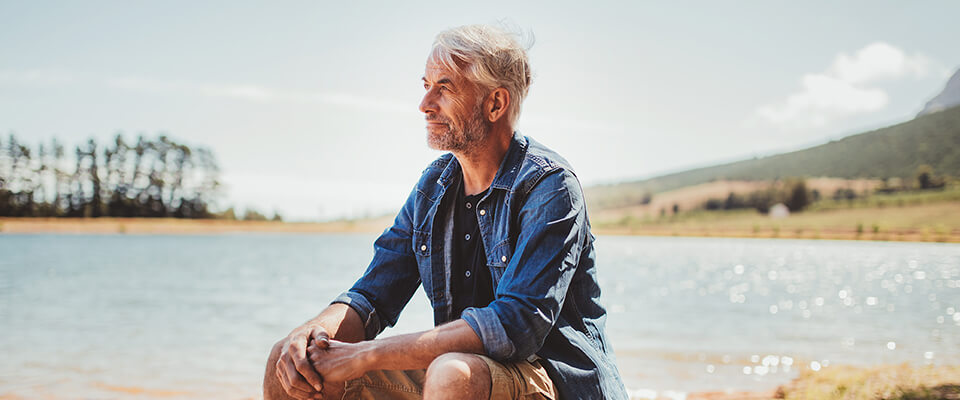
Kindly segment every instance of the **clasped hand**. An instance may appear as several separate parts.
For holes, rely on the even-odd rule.
[[[277,377],[287,394],[296,399],[323,399],[326,394],[339,393],[343,388],[343,382],[362,376],[366,371],[361,366],[361,359],[357,355],[360,345],[332,340],[322,327],[306,327],[292,332],[288,337],[287,343],[283,347],[275,369]]]

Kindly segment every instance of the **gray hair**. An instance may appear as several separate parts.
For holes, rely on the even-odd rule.
[[[514,38],[518,35],[499,28],[487,25],[466,25],[447,30],[437,34],[430,58],[451,70],[458,71],[470,81],[488,90],[504,87],[508,92],[510,99],[507,115],[510,123],[515,124],[519,116],[523,100],[527,94],[531,80],[531,73],[526,49]],[[458,62],[466,65],[461,66]]]

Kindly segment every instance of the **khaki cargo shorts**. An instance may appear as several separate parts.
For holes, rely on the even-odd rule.
[[[539,360],[532,362],[523,361],[510,364],[502,364],[482,355],[476,355],[486,362],[491,374],[491,400],[512,399],[545,399],[556,400],[557,396],[553,384]],[[363,377],[346,382],[343,400],[382,400],[386,399],[409,400],[418,400],[422,398],[422,390],[426,370],[391,371],[386,369],[368,372]]]

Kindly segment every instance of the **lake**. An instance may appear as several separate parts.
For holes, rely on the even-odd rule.
[[[318,312],[362,273],[372,255],[374,234],[227,234],[223,235],[0,235],[0,398],[209,398],[238,399],[259,397],[265,357],[273,343]],[[825,369],[837,364],[872,365],[881,363],[960,364],[960,245],[922,243],[599,236],[597,241],[599,277],[609,314],[607,327],[625,383],[635,394],[716,390],[767,390],[789,381],[802,369]],[[431,328],[433,316],[422,293],[418,293],[389,335]]]

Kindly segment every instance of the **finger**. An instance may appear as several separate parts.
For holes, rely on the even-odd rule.
[[[322,347],[314,343],[314,344],[309,345],[307,348],[307,354],[311,357],[316,356],[323,353],[323,351],[328,349],[328,347]]]
[[[315,392],[307,390],[307,391],[301,389],[296,387],[292,386],[286,372],[288,370],[283,367],[279,365],[276,369],[276,373],[279,381],[285,392],[293,397],[300,399],[310,399]]]
[[[295,392],[291,390],[291,386],[285,372],[286,370],[284,367],[282,362],[278,361],[278,362],[275,368],[277,378],[281,385],[283,389],[287,394],[293,396]]]
[[[296,371],[305,379],[307,383],[317,391],[322,391],[322,380],[320,376],[316,371],[308,358],[305,357],[295,360]]]
[[[316,389],[312,387],[303,378],[294,366],[293,364],[284,364],[284,373],[287,377],[287,384],[290,385],[290,392],[292,396],[292,391],[304,392],[309,395],[315,391]],[[310,398],[309,397],[300,397],[303,398]]]
[[[307,354],[304,343],[294,342],[290,346],[290,353],[294,370],[292,371],[288,368],[287,374],[292,378],[293,385],[304,390],[313,390],[320,391],[322,387],[322,380],[310,363]]]
[[[310,392],[300,390],[296,388],[291,388],[291,391],[288,392],[288,395],[293,398],[301,400],[313,399],[318,392],[312,391],[308,391]]]
[[[315,331],[313,338],[315,340],[312,342],[320,348],[323,349],[329,348],[329,341],[330,339],[328,333],[322,330],[320,331]]]

